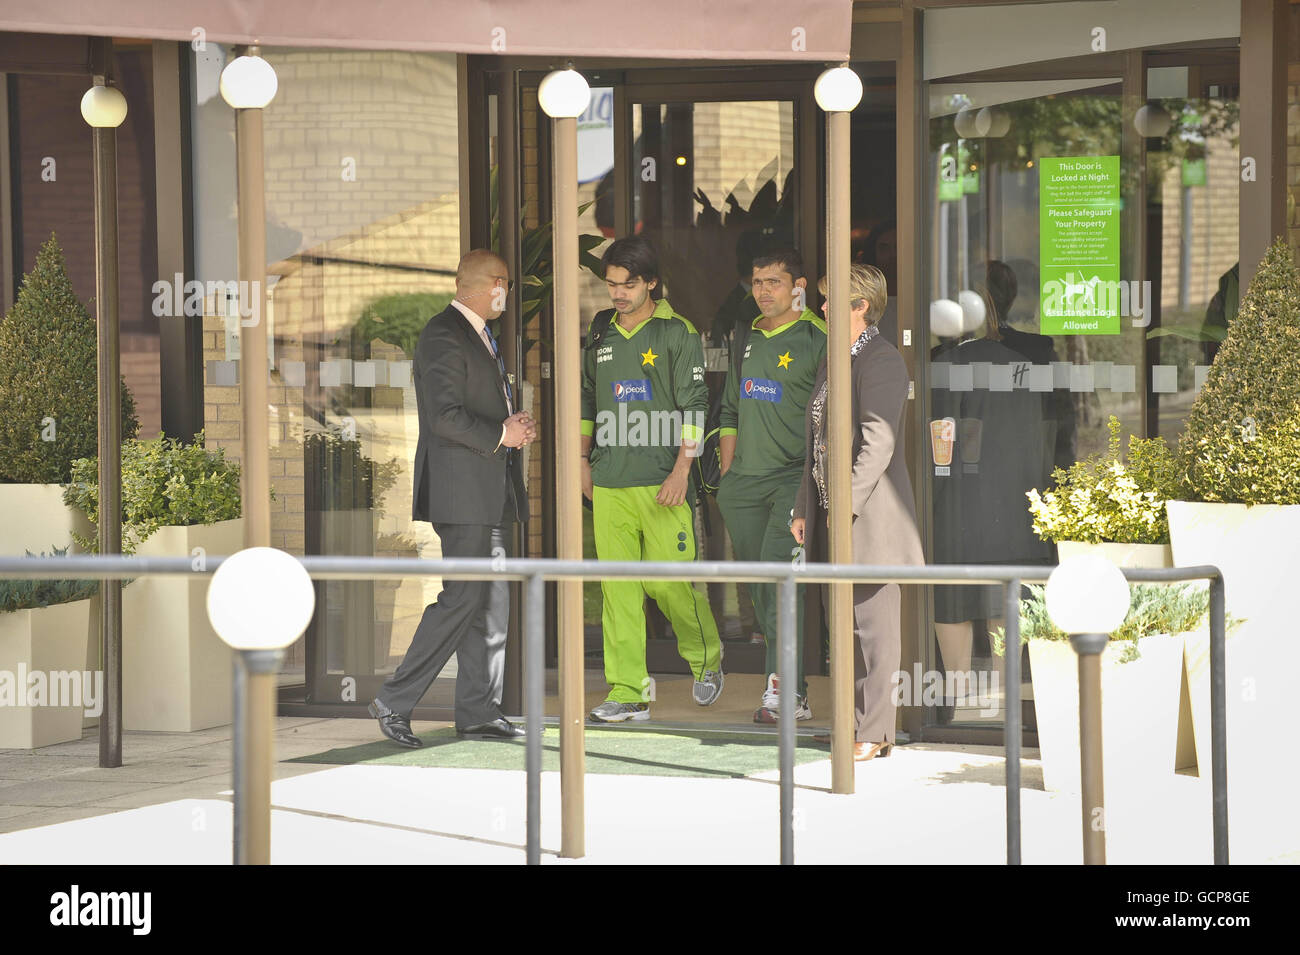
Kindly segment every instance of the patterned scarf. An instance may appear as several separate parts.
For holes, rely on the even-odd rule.
[[[824,380],[810,407],[812,416],[814,439],[814,448],[812,473],[816,484],[822,508],[829,510],[827,475],[826,412],[826,404],[828,389],[828,381]],[[864,330],[851,347],[850,356],[855,358],[878,333],[878,326],[871,325]]]

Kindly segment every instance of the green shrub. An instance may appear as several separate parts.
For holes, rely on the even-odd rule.
[[[322,475],[324,498],[313,502],[318,510],[381,509],[384,496],[394,487],[403,465],[395,457],[385,462],[376,462],[362,453],[360,441],[335,432],[315,432],[306,435],[303,441],[305,466],[309,475]]]
[[[161,435],[155,440],[125,442],[122,449],[122,552],[131,553],[160,527],[208,524],[240,517],[240,465],[226,460],[224,449],[208,449],[203,446],[203,432],[197,433],[191,446]],[[72,467],[72,483],[64,490],[65,503],[80,508],[96,526],[99,519],[98,459],[92,457],[77,460]],[[95,552],[99,542],[73,534],[78,545]]]
[[[1132,434],[1129,439],[1127,464],[1121,454],[1120,421],[1112,415],[1108,420],[1109,438],[1107,451],[1073,464],[1068,470],[1054,469],[1053,478],[1055,487],[1040,493],[1036,488],[1027,492],[1034,530],[1043,541],[1064,541],[1157,544],[1170,542],[1165,502],[1178,497],[1181,487],[1178,457],[1162,438],[1142,439]]]
[[[431,318],[441,313],[453,299],[454,293],[399,293],[382,296],[367,304],[353,328],[355,345],[367,345],[376,339],[401,348],[408,358],[414,359],[416,346],[420,334]]]
[[[65,483],[70,479],[73,460],[98,454],[97,339],[95,322],[73,291],[60,246],[53,234],[38,253],[34,269],[25,276],[15,304],[0,325],[0,467],[0,483]],[[121,383],[122,440],[136,437],[138,429],[134,400],[123,379]]]
[[[1155,635],[1183,633],[1196,630],[1208,621],[1209,605],[1209,591],[1184,583],[1172,585],[1130,584],[1130,607],[1124,622],[1110,637],[1112,642],[1125,641],[1129,643],[1120,659],[1123,663],[1138,658],[1138,640]],[[1047,611],[1044,585],[1027,585],[1031,595],[1020,603],[1020,636],[1022,644],[1034,640],[1068,641],[1068,635],[1055,626]],[[991,635],[993,650],[1000,657],[1005,649],[1005,628],[997,628]],[[1237,621],[1228,621],[1230,626],[1235,626]]]
[[[1249,287],[1189,414],[1179,448],[1192,499],[1212,502],[1300,504],[1300,283],[1287,242],[1280,237],[1270,248]]]
[[[42,580],[25,579],[21,580],[0,580],[0,613],[40,608],[89,598],[98,592],[98,581],[69,579],[57,580]],[[25,552],[27,557],[62,557],[67,555],[67,548],[54,547],[51,554],[34,555],[29,551]]]

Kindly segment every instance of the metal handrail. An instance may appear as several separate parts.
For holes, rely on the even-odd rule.
[[[795,634],[798,584],[830,582],[969,585],[1000,585],[1004,587],[1005,646],[1019,647],[1020,584],[1046,581],[1053,567],[1046,565],[921,565],[915,566],[807,564],[731,561],[656,562],[506,558],[421,559],[344,556],[307,556],[298,558],[311,577],[318,580],[362,580],[426,577],[457,579],[505,579],[525,581],[526,851],[528,864],[540,863],[541,720],[544,716],[544,582],[617,578],[734,582],[774,582],[779,586],[778,677],[783,686],[793,685],[797,668]],[[1228,864],[1224,578],[1217,566],[1121,569],[1129,582],[1167,583],[1208,579],[1210,598],[1210,667],[1213,846],[1215,864]],[[35,579],[122,579],[158,575],[211,575],[225,558],[155,557],[75,555],[59,557],[0,557],[0,577]],[[1021,742],[1020,653],[1006,652],[1005,658],[1006,700],[1005,739],[1007,864],[1021,863],[1020,762]],[[793,817],[795,726],[792,707],[782,707],[778,715],[780,791],[780,852],[782,865],[793,863]]]

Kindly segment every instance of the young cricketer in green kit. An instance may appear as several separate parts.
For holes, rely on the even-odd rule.
[[[660,296],[657,256],[647,239],[633,236],[613,242],[601,261],[614,309],[595,316],[583,356],[581,437],[584,493],[592,501],[595,544],[599,560],[692,561],[695,557],[693,514],[687,495],[692,451],[697,451],[708,409],[702,343],[697,331]],[[652,597],[671,623],[680,652],[694,675],[693,699],[702,706],[714,703],[722,690],[721,647],[716,624],[704,595],[687,581],[609,579],[602,582],[604,656],[609,698],[590,713],[593,721],[607,723],[649,719],[644,598]]]
[[[805,411],[826,346],[825,322],[804,306],[806,280],[799,254],[791,250],[760,256],[753,261],[752,290],[762,315],[753,321],[738,374],[733,363],[727,376],[721,412],[720,454],[723,477],[717,493],[717,502],[739,561],[790,561],[798,549],[791,546],[790,524],[805,459]],[[757,622],[767,639],[767,685],[753,721],[761,723],[776,723],[781,700],[777,669],[777,609],[775,584],[750,584]],[[795,705],[796,719],[810,719],[803,662],[803,585],[799,585],[796,621],[799,666]]]

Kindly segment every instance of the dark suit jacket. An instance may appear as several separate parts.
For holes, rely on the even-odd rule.
[[[851,495],[854,518],[852,525],[853,562],[883,565],[915,565],[924,563],[903,441],[903,416],[907,405],[908,375],[902,355],[881,335],[876,335],[852,361],[852,414],[855,427],[852,445],[853,458]],[[825,518],[812,472],[813,429],[810,400],[806,421],[806,449],[804,473],[793,516],[806,518],[805,549],[813,561],[827,552]],[[817,395],[827,375],[826,361],[822,360],[812,394]]]
[[[413,519],[435,523],[496,525],[503,520],[526,520],[528,508],[519,454],[497,447],[508,412],[499,367],[468,320],[452,304],[428,322],[418,340],[413,370],[419,421],[414,480]]]

